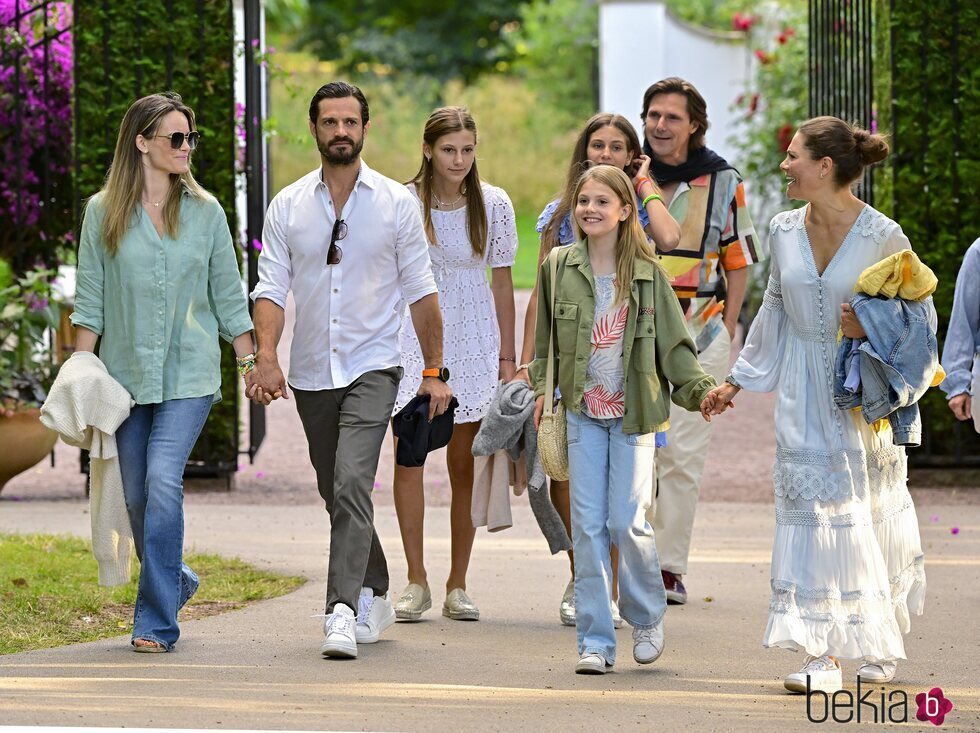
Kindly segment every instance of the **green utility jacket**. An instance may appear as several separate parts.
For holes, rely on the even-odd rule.
[[[669,397],[680,407],[694,411],[717,382],[701,368],[679,303],[665,274],[651,262],[637,259],[630,291],[628,316],[624,336],[625,387],[623,432],[627,434],[663,431],[669,427]],[[595,286],[586,244],[581,241],[560,250],[558,254],[558,285],[555,301],[555,350],[557,382],[565,408],[580,414],[587,368],[592,349],[591,338],[594,322]],[[548,259],[541,266],[535,341],[535,358],[529,369],[536,396],[544,394],[551,315],[552,285]]]

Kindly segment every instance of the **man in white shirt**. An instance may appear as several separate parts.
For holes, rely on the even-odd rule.
[[[259,281],[252,294],[257,345],[253,399],[265,403],[289,393],[275,352],[283,329],[287,291],[291,289],[297,307],[288,378],[306,434],[319,489],[331,519],[323,656],[356,658],[358,643],[374,643],[396,617],[387,595],[389,580],[385,557],[373,524],[372,491],[380,452],[402,374],[398,341],[400,300],[408,303],[426,364],[419,393],[430,395],[430,419],[446,410],[452,395],[442,360],[442,321],[419,207],[404,186],[370,169],[359,157],[369,125],[369,106],[360,88],[337,81],[319,88],[310,105],[310,129],[320,153],[321,166],[282,190],[269,205],[263,233],[263,247],[258,265]]]

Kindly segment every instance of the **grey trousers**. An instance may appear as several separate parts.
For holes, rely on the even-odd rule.
[[[331,613],[336,603],[344,603],[356,613],[361,587],[373,588],[375,595],[383,595],[389,589],[389,577],[385,556],[373,523],[374,516],[372,494],[380,453],[396,397],[403,369],[396,367],[364,373],[345,388],[314,391],[292,390],[308,442],[310,458],[316,472],[318,489],[330,516],[331,526],[326,599],[326,612]]]

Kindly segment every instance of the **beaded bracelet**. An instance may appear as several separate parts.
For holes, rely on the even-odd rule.
[[[657,193],[654,193],[649,195],[643,199],[642,204],[645,208],[650,201],[657,200],[664,204],[663,198]]]
[[[240,357],[236,357],[236,366],[240,376],[244,376],[255,368],[256,358],[255,354],[251,353]]]
[[[497,360],[502,362],[506,361],[507,362],[511,362],[516,364],[516,357],[504,357],[502,356]]]

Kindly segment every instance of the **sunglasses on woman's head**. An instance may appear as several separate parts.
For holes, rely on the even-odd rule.
[[[333,227],[327,257],[327,265],[336,265],[341,262],[343,253],[337,242],[344,239],[348,233],[348,228],[344,220],[336,219]]]
[[[190,149],[195,150],[202,137],[199,131],[192,131],[188,133],[175,132],[168,135],[155,135],[155,137],[169,138],[172,150],[178,150],[183,146],[185,139]]]

